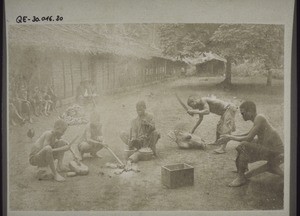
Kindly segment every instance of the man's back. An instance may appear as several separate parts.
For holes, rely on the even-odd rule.
[[[205,97],[206,98],[202,98],[202,101],[207,103],[209,106],[210,112],[215,114],[218,115],[223,115],[226,110],[226,108],[228,104],[228,103],[221,100],[215,98]]]
[[[259,126],[257,135],[259,144],[263,145],[265,147],[278,152],[283,152],[283,148],[284,149],[282,141],[278,133],[272,126],[269,122],[264,115],[260,114],[255,117],[254,122],[258,121]]]
[[[44,146],[45,147],[46,140],[49,140],[51,144],[55,142],[55,135],[54,137],[52,131],[48,130],[50,131],[45,131],[36,141],[32,147],[30,155],[34,154],[41,150]]]

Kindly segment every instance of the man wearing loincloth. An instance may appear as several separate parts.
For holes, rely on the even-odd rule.
[[[256,113],[256,106],[254,102],[250,101],[244,101],[240,106],[240,111],[242,116],[245,121],[249,120],[253,122],[253,126],[248,133],[241,135],[222,135],[220,139],[227,142],[231,140],[242,142],[236,149],[238,153],[236,160],[236,164],[238,176],[229,186],[234,187],[240,186],[246,183],[246,178],[253,176],[266,171],[282,176],[283,176],[283,172],[279,166],[283,161],[283,144],[281,139],[279,135],[271,125],[264,115]],[[258,161],[263,161],[261,160],[267,161],[267,163],[256,169],[251,170],[247,172],[248,163],[252,163]],[[257,141],[255,140],[255,136],[257,136]]]
[[[227,142],[219,142],[220,135],[229,134],[235,131],[235,115],[237,109],[235,105],[228,103],[213,97],[200,97],[191,95],[188,99],[187,104],[192,108],[187,111],[189,115],[199,114],[199,119],[191,131],[192,135],[203,120],[203,116],[212,113],[221,116],[221,117],[217,125],[216,136],[216,144],[221,144],[220,148],[215,150],[215,152],[220,154],[225,153]]]
[[[52,130],[46,131],[40,136],[32,147],[31,152],[29,156],[29,161],[32,166],[37,166],[38,168],[42,168],[50,166],[53,176],[56,181],[65,181],[65,178],[61,176],[58,172],[69,171],[63,164],[64,153],[70,149],[70,144],[60,138],[64,134],[68,127],[67,123],[62,120],[57,120],[54,124],[54,129]],[[38,176],[39,179],[48,178],[39,171],[44,171],[39,169]],[[54,160],[58,159],[57,168],[55,168]]]
[[[81,140],[81,141],[78,145],[78,149],[81,156],[81,159],[83,159],[84,153],[89,153],[93,157],[98,157],[97,152],[101,150],[105,145],[103,140],[102,129],[102,125],[100,119],[100,115],[99,113],[95,111],[91,113],[90,118],[90,124],[88,124],[82,135]]]
[[[154,156],[156,156],[156,145],[160,137],[160,134],[156,131],[155,124],[154,120],[152,115],[146,112],[146,105],[144,101],[139,101],[136,105],[136,109],[138,116],[132,121],[131,126],[130,133],[122,132],[120,136],[121,140],[127,145],[128,145],[129,150],[137,149],[138,150],[142,148],[150,148],[152,151]],[[134,162],[137,162],[138,159],[134,159],[133,163]],[[132,155],[132,158],[135,158],[136,155]]]

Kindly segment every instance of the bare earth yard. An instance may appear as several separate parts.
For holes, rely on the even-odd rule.
[[[36,169],[29,165],[28,158],[31,146],[31,141],[26,135],[28,128],[34,128],[36,135],[33,139],[34,142],[42,132],[51,128],[57,116],[63,112],[66,107],[59,108],[58,113],[52,113],[50,117],[36,117],[34,124],[27,124],[22,127],[10,127],[8,148],[9,152],[9,202],[10,210],[58,210],[62,211],[81,210],[107,211],[120,210],[140,211],[147,210],[230,210],[283,209],[283,178],[267,173],[254,177],[244,186],[237,188],[226,187],[237,175],[232,172],[235,168],[236,147],[238,143],[230,141],[227,154],[219,155],[213,153],[214,146],[209,146],[206,151],[198,150],[181,150],[168,138],[167,133],[178,123],[187,123],[189,130],[194,125],[197,119],[187,115],[174,96],[175,90],[185,102],[189,94],[196,93],[205,96],[211,93],[224,100],[231,101],[238,105],[241,100],[251,99],[257,103],[258,112],[265,114],[283,139],[283,113],[284,101],[282,80],[274,80],[274,85],[269,89],[265,87],[265,79],[256,78],[232,79],[236,89],[229,91],[224,91],[215,85],[223,78],[201,78],[189,77],[174,81],[169,81],[114,95],[102,97],[98,104],[98,108],[101,112],[104,129],[104,135],[106,142],[119,157],[124,159],[124,146],[119,138],[119,133],[124,130],[128,130],[130,121],[136,116],[135,105],[139,99],[144,99],[148,106],[147,110],[155,115],[157,128],[162,136],[157,146],[159,157],[151,161],[139,162],[140,173],[129,172],[118,175],[113,174],[115,170],[104,167],[107,162],[117,162],[105,148],[97,154],[103,158],[86,158],[84,162],[90,169],[90,173],[86,176],[68,177],[64,183],[60,183],[52,181],[37,181],[34,176]],[[171,164],[185,162],[195,167],[195,177],[194,186],[184,187],[176,189],[167,189],[161,183],[161,166]],[[215,138],[215,130],[219,117],[214,115],[209,115],[204,118],[196,133],[209,143],[213,142]],[[246,132],[251,126],[251,122],[244,122],[239,114],[236,117],[237,133]],[[70,140],[83,129],[86,125],[70,126],[65,135],[65,140]],[[65,159],[66,165],[72,158],[71,153],[67,152]],[[258,164],[252,164],[250,168]],[[104,172],[103,176],[98,172]]]

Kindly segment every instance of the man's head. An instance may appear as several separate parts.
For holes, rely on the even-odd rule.
[[[139,101],[136,105],[136,110],[139,117],[140,115],[140,117],[144,115],[145,114],[146,106],[145,102],[143,101]]]
[[[246,122],[248,120],[253,120],[255,118],[256,114],[256,106],[254,102],[250,101],[244,101],[240,106],[240,112],[243,117],[243,118]]]
[[[54,132],[59,139],[63,134],[64,134],[68,127],[68,125],[64,120],[60,119],[56,121],[55,120],[54,127]]]
[[[191,95],[191,97],[190,95],[187,101],[188,106],[189,106],[194,109],[201,108],[198,106],[200,106],[202,101],[200,97],[199,99],[199,97],[195,95]]]

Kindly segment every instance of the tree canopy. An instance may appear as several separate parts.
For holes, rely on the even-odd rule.
[[[231,61],[258,60],[264,62],[267,70],[274,68],[279,68],[283,66],[284,38],[284,29],[283,25],[242,24],[164,24],[159,27],[161,46],[163,53],[174,57],[197,57],[202,51],[212,51],[226,58],[227,60],[226,73],[226,77],[225,81],[231,84]]]

